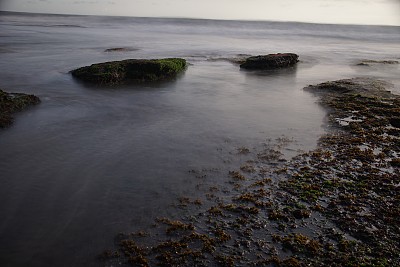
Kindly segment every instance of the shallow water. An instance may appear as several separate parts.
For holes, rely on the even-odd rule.
[[[156,216],[175,215],[178,211],[170,205],[180,195],[194,195],[196,182],[187,172],[192,169],[217,168],[223,173],[234,167],[234,160],[230,153],[239,147],[257,147],[267,139],[276,139],[283,135],[296,140],[284,151],[289,158],[299,151],[315,148],[319,136],[324,133],[323,125],[325,113],[316,102],[316,98],[301,89],[307,85],[330,80],[360,76],[371,76],[384,79],[394,84],[393,91],[400,92],[399,65],[370,66],[354,66],[361,59],[400,60],[400,27],[343,26],[285,23],[197,20],[26,15],[0,12],[0,87],[6,91],[32,93],[43,99],[41,104],[17,115],[13,126],[0,132],[0,261],[3,266],[96,266],[95,255],[112,245],[114,234],[123,231],[134,231],[151,223]],[[84,85],[72,79],[68,72],[75,68],[97,62],[130,58],[157,58],[161,57],[185,57],[190,64],[186,72],[175,80],[163,83],[105,88]],[[293,52],[301,55],[298,67],[277,71],[241,71],[238,66],[222,59],[244,54],[256,55],[277,52]],[[124,47],[131,49],[125,52],[104,52],[107,48]]]

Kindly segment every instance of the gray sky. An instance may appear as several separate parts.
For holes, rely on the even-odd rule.
[[[324,23],[369,24],[386,25],[395,25],[400,26],[400,0],[200,0],[82,0],[0,0],[0,10],[42,13],[79,14],[100,15],[134,16],[151,17],[178,17],[224,19],[294,21]]]

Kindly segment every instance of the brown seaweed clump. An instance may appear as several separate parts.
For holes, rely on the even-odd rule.
[[[13,123],[13,119],[12,114],[21,111],[25,109],[29,106],[34,105],[40,103],[40,99],[37,96],[20,93],[8,93],[0,90],[0,128],[4,128],[9,126]]]

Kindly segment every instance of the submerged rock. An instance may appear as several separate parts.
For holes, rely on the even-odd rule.
[[[391,65],[400,64],[400,62],[395,60],[363,60],[355,65],[360,66],[366,66],[379,65],[383,64],[384,65]]]
[[[242,68],[247,69],[273,69],[289,67],[295,65],[298,61],[298,57],[300,57],[296,54],[290,53],[279,53],[277,54],[273,54],[254,56],[247,58],[245,62],[239,66]]]
[[[132,59],[94,64],[90,66],[82,67],[71,71],[71,73],[74,77],[83,81],[99,84],[119,84],[127,82],[143,82],[164,80],[172,78],[186,69],[186,60],[178,58],[168,58],[164,59]]]
[[[130,48],[126,47],[117,47],[115,48],[109,48],[104,50],[104,52],[127,52],[139,50],[139,49]]]
[[[19,93],[8,93],[0,90],[0,128],[4,128],[11,125],[13,121],[12,114],[16,112],[21,111],[31,105],[34,105],[40,103],[40,99],[36,96]]]

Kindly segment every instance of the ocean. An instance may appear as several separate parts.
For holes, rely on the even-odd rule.
[[[393,92],[400,93],[400,64],[375,64],[371,66],[357,66],[361,60],[400,60],[400,27],[308,24],[291,22],[229,21],[190,19],[50,15],[0,12],[0,88],[5,91],[35,94],[41,98],[42,103],[16,115],[14,125],[0,131],[0,262],[2,266],[99,266],[96,256],[113,245],[115,235],[120,232],[133,232],[151,225],[155,218],[165,216],[179,217],[183,211],[171,205],[182,195],[197,196],[202,193],[196,189],[197,180],[189,174],[191,170],[216,170],[221,174],[216,183],[225,183],[224,173],[235,168],[237,148],[254,148],[280,138],[292,140],[282,152],[287,159],[316,147],[319,137],[325,133],[326,113],[315,96],[303,90],[305,86],[331,80],[356,77],[373,77],[393,83]],[[160,58],[183,57],[190,63],[187,70],[175,80],[162,83],[127,85],[102,88],[79,83],[68,72],[79,67],[101,62],[131,58]],[[244,71],[228,59],[232,58],[289,51],[299,55],[300,62],[293,68],[269,71]],[[125,48],[121,51],[105,52],[109,48]]]

